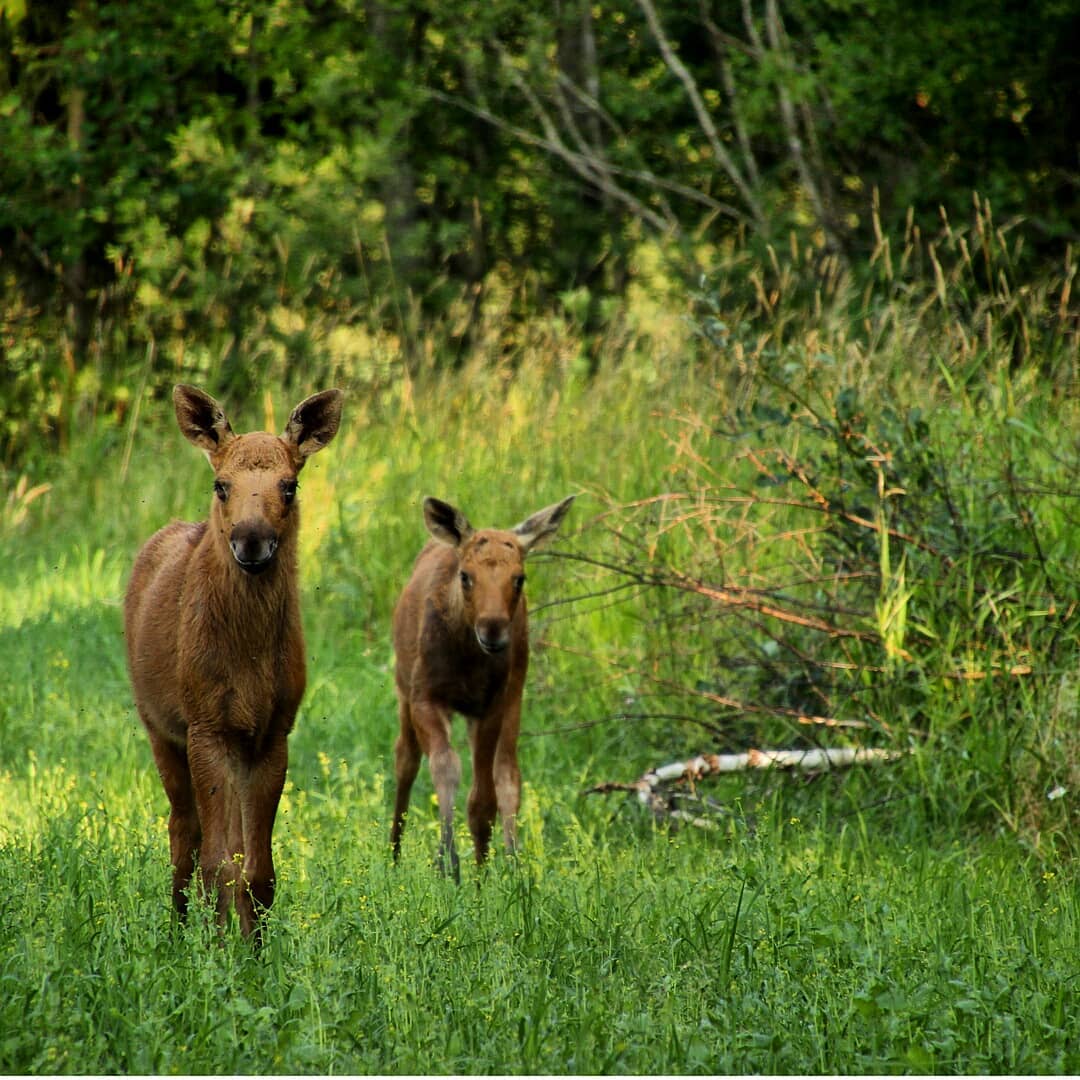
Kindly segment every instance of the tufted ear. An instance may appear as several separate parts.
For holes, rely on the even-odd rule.
[[[432,497],[426,497],[423,504],[425,522],[428,530],[435,539],[452,547],[460,547],[475,531],[464,514],[448,503]]]
[[[202,390],[190,385],[178,384],[173,389],[173,402],[180,430],[191,443],[204,451],[211,460],[235,437],[234,433],[224,411],[217,401]]]
[[[343,395],[339,389],[330,389],[315,394],[307,398],[295,407],[290,415],[283,438],[294,447],[301,465],[310,456],[328,445],[337,433],[342,413]]]
[[[554,534],[558,529],[575,496],[571,495],[560,502],[539,511],[511,529],[517,536],[526,554],[535,546]]]

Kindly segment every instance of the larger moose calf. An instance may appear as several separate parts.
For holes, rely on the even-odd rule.
[[[505,843],[511,851],[516,846],[516,822],[521,785],[517,751],[522,693],[528,664],[528,638],[524,562],[529,551],[543,539],[555,533],[574,496],[538,512],[511,530],[474,530],[460,510],[435,498],[424,501],[425,524],[434,538],[421,553],[393,614],[393,633],[401,731],[395,745],[396,791],[391,841],[396,861],[411,790],[422,756],[427,754],[442,821],[440,861],[445,873],[447,857],[455,880],[461,879],[453,835],[454,802],[461,772],[459,758],[450,745],[452,711],[466,716],[473,763],[473,784],[468,798],[467,815],[478,865],[486,859],[496,809],[502,819]]]
[[[197,852],[203,888],[216,898],[219,921],[224,922],[230,903],[235,905],[243,934],[260,936],[262,915],[273,901],[275,883],[270,837],[286,773],[288,736],[306,686],[306,664],[297,588],[297,476],[309,456],[330,443],[339,426],[343,395],[334,389],[310,396],[292,411],[283,437],[261,432],[236,436],[218,402],[197,388],[179,385],[172,394],[180,429],[189,441],[205,452],[214,472],[214,496],[209,520],[197,524],[174,522],[152,536],[138,554],[125,599],[125,632],[129,667],[138,713],[148,732],[156,765],[171,805],[169,824],[174,907],[184,917]]]

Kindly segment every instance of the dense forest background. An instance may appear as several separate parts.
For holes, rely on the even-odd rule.
[[[392,350],[407,365],[433,349],[421,327],[439,326],[437,364],[456,363],[490,302],[499,305],[507,351],[516,319],[557,310],[587,337],[605,333],[643,266],[661,261],[678,309],[734,249],[799,246],[811,279],[881,259],[884,235],[936,235],[975,212],[1017,236],[1007,269],[1018,276],[1055,263],[1080,229],[1080,56],[1065,44],[1080,37],[1080,4],[1067,0],[1032,5],[838,0],[560,1],[542,9],[511,0],[457,6],[415,0],[141,3],[0,3],[0,352],[4,368],[0,459],[11,467],[34,445],[54,446],[86,412],[123,414],[136,383],[177,368],[213,368],[219,390],[243,392],[265,376],[380,378]]]

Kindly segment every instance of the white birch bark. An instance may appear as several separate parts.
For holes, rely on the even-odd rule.
[[[741,753],[719,754],[704,754],[685,761],[671,763],[648,771],[631,783],[609,782],[588,789],[585,794],[625,791],[636,793],[638,801],[659,815],[686,822],[699,827],[713,828],[716,824],[707,817],[674,808],[665,797],[668,787],[684,780],[692,784],[711,775],[759,769],[781,768],[811,771],[898,760],[906,751],[880,748],[842,747],[826,748],[757,750],[753,748]]]

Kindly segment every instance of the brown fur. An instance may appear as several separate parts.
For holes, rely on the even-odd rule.
[[[485,861],[496,812],[501,816],[506,847],[514,851],[521,784],[517,755],[521,702],[528,664],[527,606],[523,593],[525,558],[533,546],[556,531],[572,500],[572,496],[528,518],[512,530],[474,530],[460,511],[436,499],[424,500],[425,521],[434,538],[422,551],[394,612],[393,625],[400,731],[395,747],[396,792],[391,842],[397,859],[411,790],[423,754],[427,756],[442,818],[440,862],[445,872],[447,858],[456,881],[461,879],[453,835],[453,810],[462,768],[450,742],[451,712],[466,716],[473,764],[473,783],[466,807],[478,865]]]
[[[215,897],[220,922],[234,903],[244,935],[261,932],[261,916],[273,901],[275,883],[270,837],[287,767],[287,737],[306,686],[306,664],[297,585],[298,502],[289,493],[305,460],[334,438],[340,419],[342,394],[335,389],[311,396],[293,410],[283,438],[262,432],[235,436],[218,403],[198,389],[177,385],[173,396],[179,425],[186,438],[205,451],[214,471],[215,489],[209,520],[196,524],[175,521],[152,536],[138,553],[125,599],[125,637],[134,695],[171,808],[169,826],[174,906],[181,917],[187,913],[187,892],[198,858],[203,888]]]

